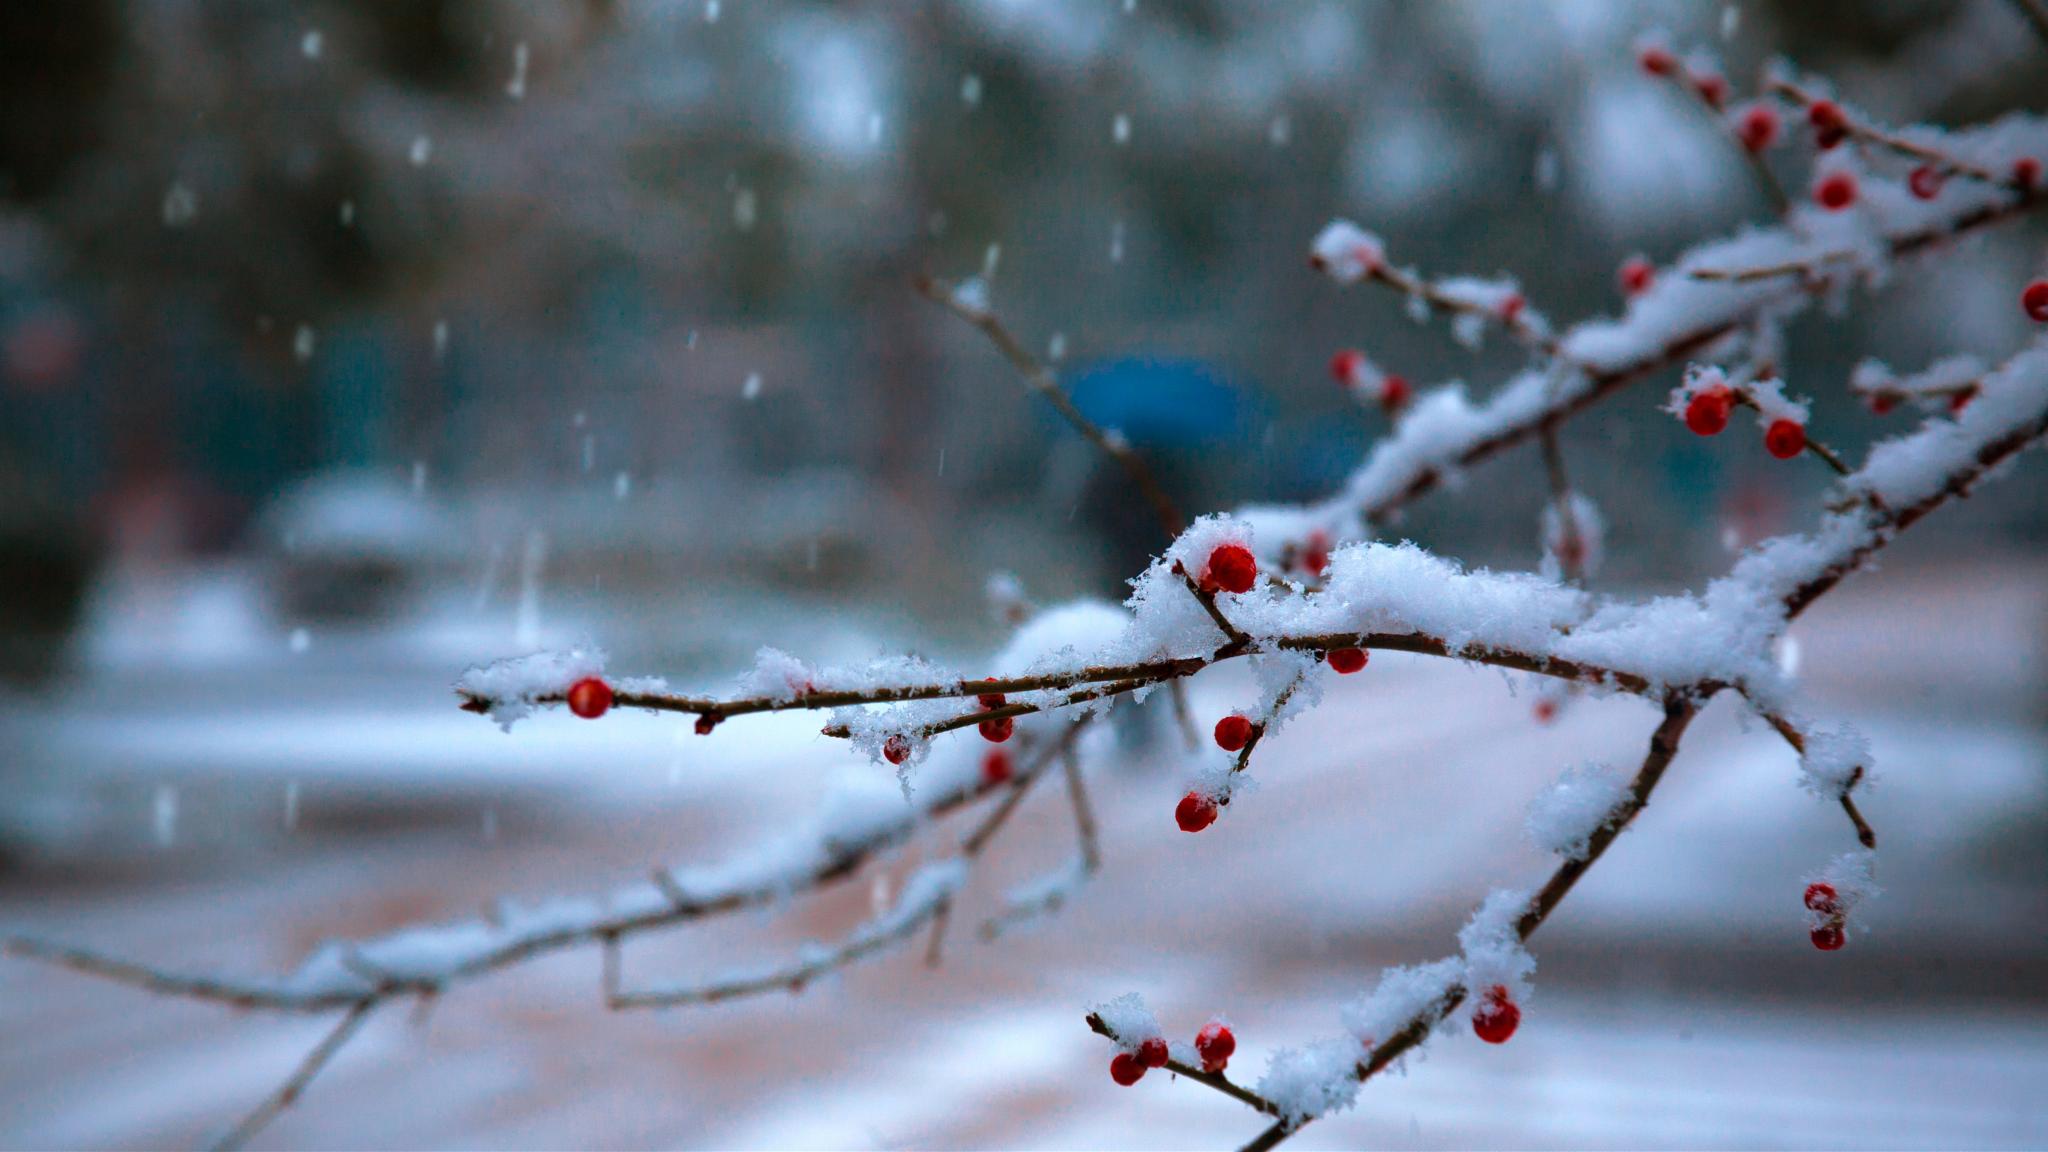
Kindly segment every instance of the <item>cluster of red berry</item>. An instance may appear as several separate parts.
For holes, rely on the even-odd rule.
[[[1169,1061],[1168,1045],[1164,1039],[1154,1037],[1141,1042],[1135,1051],[1121,1052],[1112,1059],[1110,1069],[1112,1078],[1118,1085],[1131,1086],[1138,1082],[1149,1069],[1164,1067]],[[1194,1042],[1197,1053],[1202,1061],[1202,1071],[1212,1074],[1222,1073],[1235,1049],[1235,1038],[1229,1027],[1220,1021],[1212,1021],[1199,1031]]]
[[[1830,884],[1823,882],[1808,884],[1804,896],[1804,904],[1819,920],[1810,932],[1811,941],[1816,948],[1825,951],[1833,951],[1842,948],[1846,941],[1846,915],[1836,889]]]
[[[998,717],[981,720],[977,726],[982,737],[992,743],[1003,743],[1010,739],[1014,732],[1015,722],[1014,717]],[[999,692],[981,693],[977,698],[978,706],[986,712],[1005,707],[1006,696]]]
[[[1672,78],[1684,70],[1683,78],[1709,108],[1718,111],[1724,106],[1728,93],[1728,82],[1719,72],[1685,67],[1670,50],[1658,45],[1642,47],[1638,55],[1638,62],[1643,71],[1654,76]]]
[[[1687,404],[1684,415],[1685,424],[1692,432],[1703,437],[1716,435],[1725,429],[1737,400],[1734,390],[1724,385],[1715,385],[1696,392]],[[1806,434],[1803,424],[1788,418],[1779,418],[1770,424],[1765,431],[1765,446],[1772,456],[1779,459],[1791,459],[1806,449]]]
[[[1366,358],[1360,350],[1344,348],[1333,355],[1329,365],[1330,374],[1340,384],[1348,388],[1358,387],[1366,383]],[[1397,412],[1405,406],[1412,396],[1412,387],[1405,378],[1397,374],[1387,373],[1379,378],[1379,402],[1388,412]]]

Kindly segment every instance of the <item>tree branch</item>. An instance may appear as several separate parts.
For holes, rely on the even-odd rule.
[[[375,999],[363,999],[350,1006],[336,1026],[312,1049],[286,1081],[212,1146],[218,1152],[227,1152],[244,1147],[256,1134],[294,1104],[311,1082],[360,1029],[379,1002]]]
[[[920,277],[916,284],[921,294],[945,307],[983,332],[1033,391],[1045,399],[1066,422],[1122,467],[1151,507],[1167,538],[1177,537],[1186,523],[1174,503],[1157,481],[1145,461],[1121,436],[1105,431],[1086,417],[1060,387],[1053,371],[1028,351],[984,303],[963,298],[958,287],[933,277]]]

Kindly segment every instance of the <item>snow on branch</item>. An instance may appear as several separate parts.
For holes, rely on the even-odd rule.
[[[1513,377],[1484,402],[1475,403],[1456,385],[1420,397],[1333,497],[1305,508],[1248,507],[1239,516],[1272,529],[1272,547],[1298,546],[1315,532],[1346,540],[1468,468],[1650,375],[1737,336],[1760,318],[1781,319],[1859,279],[1881,281],[1898,261],[2032,209],[2042,203],[2038,157],[2048,156],[2048,121],[2013,115],[1989,126],[1940,134],[1942,149],[1978,169],[2016,173],[2009,181],[1954,181],[1932,200],[1917,199],[1901,182],[1870,176],[1852,212],[1817,204],[1797,206],[1781,225],[1753,229],[1690,249],[1667,270],[1647,274],[1621,319],[1580,322],[1541,348],[1548,360]],[[1386,265],[1383,244],[1355,224],[1339,220],[1320,233],[1311,251],[1324,270],[1342,284],[1368,278]]]

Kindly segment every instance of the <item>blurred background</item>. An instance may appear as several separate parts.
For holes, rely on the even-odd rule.
[[[588,640],[621,669],[718,689],[766,643],[824,662],[913,649],[970,664],[1005,634],[984,589],[1007,572],[1034,602],[1119,594],[1159,540],[1122,479],[1028,394],[980,336],[913,290],[918,274],[988,276],[997,309],[1092,414],[1126,432],[1191,511],[1326,494],[1387,426],[1328,379],[1329,354],[1350,345],[1412,379],[1489,389],[1522,361],[1497,341],[1471,352],[1374,290],[1339,291],[1306,269],[1307,241],[1333,215],[1355,218],[1428,272],[1513,275],[1555,321],[1620,311],[1614,269],[1769,215],[1741,160],[1692,104],[1635,70],[1631,43],[1648,28],[1720,54],[1739,93],[1774,55],[1832,77],[1845,97],[1887,121],[1960,124],[2048,104],[2048,48],[2009,1],[1689,4],[964,0],[960,3],[26,0],[0,9],[0,919],[176,967],[282,968],[317,940],[469,912],[494,895],[604,890],[660,860],[707,860],[802,810],[847,758],[798,717],[686,740],[672,721],[541,719],[510,738],[454,709],[448,685],[466,664]],[[1199,852],[1165,824],[1178,750],[1131,735],[1100,763],[1111,870],[1065,918],[987,949],[962,932],[939,972],[897,955],[810,996],[652,1019],[609,1017],[595,1004],[594,957],[562,957],[453,995],[425,1025],[385,1019],[264,1139],[294,1146],[1234,1145],[1254,1127],[1230,1102],[1158,1083],[1114,1090],[1078,1015],[1092,1001],[1135,988],[1190,1031],[1219,1007],[1240,1020],[1247,1073],[1275,1046],[1314,1037],[1377,965],[1433,957],[1486,886],[1533,874],[1520,805],[1567,762],[1633,755],[1650,725],[1639,706],[1577,705],[1547,729],[1493,677],[1382,659],[1276,745],[1274,779]],[[2048,550],[2041,463],[2026,459],[2006,482],[1931,521],[1795,633],[1819,713],[1856,720],[1878,744],[1888,897],[1876,935],[1822,958],[1800,936],[1799,878],[1848,843],[1839,819],[1797,793],[1788,755],[1717,709],[1685,754],[1687,771],[1541,941],[1546,996],[1508,1050],[1453,1043],[1304,1144],[2039,1146],[2048,1138]],[[11,963],[0,966],[0,1139],[16,1146],[201,1143],[285,1075],[314,1026],[225,1015]],[[1603,590],[1643,594],[1699,585],[1742,544],[1807,521],[1825,487],[1738,442],[1689,437],[1644,391],[1568,428],[1569,465],[1610,522]],[[2045,264],[2038,220],[1973,241],[1791,331],[1788,375],[1831,441],[1852,451],[1888,429],[1841,387],[1864,355],[1908,369],[1954,351],[1998,358],[2029,336],[2012,294]],[[1418,505],[1396,531],[1476,566],[1535,566],[1540,465],[1525,451]],[[727,966],[858,921],[866,888],[657,946],[677,973]],[[1059,807],[1045,801],[1017,853],[1061,855]],[[1219,672],[1197,692],[1197,713],[1226,709],[1244,686]]]

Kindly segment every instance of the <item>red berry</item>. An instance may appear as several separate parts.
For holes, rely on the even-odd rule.
[[[1526,305],[1526,299],[1519,293],[1510,293],[1501,303],[1499,307],[1500,314],[1505,321],[1512,323],[1519,317]]]
[[[1914,197],[1923,201],[1932,200],[1938,195],[1945,181],[1945,177],[1942,172],[1931,165],[1922,165],[1913,169],[1909,174],[1907,182],[1909,190]]]
[[[1717,112],[1721,110],[1726,98],[1728,87],[1726,79],[1718,74],[1704,73],[1692,76],[1694,86],[1704,103]]]
[[[1815,202],[1829,211],[1841,211],[1854,204],[1857,197],[1857,184],[1854,176],[1847,172],[1834,172],[1823,178],[1814,188],[1813,195]]]
[[[1384,407],[1390,411],[1398,411],[1407,404],[1412,394],[1411,386],[1405,377],[1395,374],[1388,374],[1383,379],[1380,399]]]
[[[614,701],[614,692],[604,680],[594,677],[587,677],[575,682],[566,693],[569,708],[576,716],[586,719],[595,719],[605,714],[611,707]]]
[[[1365,361],[1363,353],[1354,349],[1343,349],[1334,354],[1329,363],[1329,370],[1333,378],[1342,385],[1349,386],[1357,384]]]
[[[977,697],[977,704],[984,710],[991,710],[1002,707],[1006,704],[1006,698],[1004,694],[999,692],[980,693]]]
[[[1207,561],[1200,583],[1206,591],[1249,592],[1256,582],[1257,562],[1249,549],[1239,544],[1222,544],[1212,551]]]
[[[1948,407],[1951,414],[1960,414],[1976,398],[1977,390],[1973,385],[1958,390],[1949,396]]]
[[[1169,1048],[1165,1040],[1155,1037],[1144,1041],[1140,1044],[1137,1055],[1142,1063],[1149,1068],[1160,1068],[1167,1064],[1169,1057]]]
[[[1876,392],[1871,395],[1869,405],[1873,414],[1881,416],[1889,414],[1896,408],[1899,399],[1895,394],[1888,392]]]
[[[702,736],[708,736],[720,722],[722,718],[716,714],[706,713],[699,715],[693,727],[696,734]]]
[[[1011,779],[1013,767],[1010,755],[1006,750],[996,748],[988,751],[982,762],[982,781],[989,786],[1001,785]]]
[[[1733,402],[1733,393],[1725,387],[1715,386],[1696,393],[1687,404],[1684,417],[1687,428],[1699,436],[1714,436],[1724,430],[1728,422]]]
[[[1638,57],[1639,65],[1645,73],[1656,76],[1668,76],[1676,70],[1677,62],[1672,53],[1666,49],[1658,46],[1649,46],[1640,50]]]
[[[1201,831],[1213,823],[1218,816],[1218,806],[1209,797],[1190,790],[1181,800],[1176,809],[1176,821],[1182,831],[1192,833]]]
[[[900,734],[889,736],[883,746],[883,754],[890,764],[901,765],[909,758],[912,749],[909,740]]]
[[[1310,533],[1300,554],[1300,562],[1303,569],[1313,576],[1321,576],[1327,568],[1329,560],[1329,537],[1327,533],[1318,530]]]
[[[1810,883],[1804,894],[1804,903],[1808,909],[1818,913],[1832,915],[1839,911],[1838,895],[1837,890],[1830,884],[1823,882]]]
[[[1765,445],[1769,454],[1778,459],[1791,459],[1805,450],[1806,437],[1803,425],[1788,419],[1779,419],[1771,423],[1765,433]]]
[[[1776,109],[1766,104],[1756,104],[1749,107],[1742,116],[1737,129],[1738,138],[1746,150],[1753,154],[1760,154],[1776,144],[1780,131],[1780,118]]]
[[[1808,106],[1808,119],[1816,131],[1817,146],[1824,150],[1835,148],[1848,135],[1848,119],[1838,104],[1828,100],[1817,100]]]
[[[1212,1021],[1199,1032],[1195,1040],[1195,1047],[1202,1060],[1204,1072],[1219,1073],[1225,1070],[1228,1061],[1235,1049],[1235,1038],[1229,1027],[1219,1021]]]
[[[1014,733],[1015,721],[1013,717],[1002,717],[980,721],[978,726],[981,735],[987,741],[1000,744],[1010,739]]]
[[[1633,256],[1623,262],[1618,272],[1618,279],[1623,292],[1627,297],[1634,297],[1643,293],[1651,286],[1654,276],[1654,267],[1645,257]]]
[[[2042,172],[2042,164],[2039,159],[2032,157],[2022,157],[2014,163],[2012,174],[2013,183],[2023,191],[2031,192],[2038,189]]]
[[[1147,1069],[1144,1063],[1132,1053],[1120,1053],[1112,1059],[1110,1067],[1112,1079],[1119,1085],[1127,1087],[1134,1085],[1143,1077]]]
[[[1832,951],[1841,949],[1846,941],[1845,931],[1839,921],[1830,921],[1829,923],[1813,928],[1810,933],[1810,940],[1816,948],[1823,951]]]
[[[1499,1044],[1507,1042],[1518,1028],[1521,1014],[1518,1006],[1514,1004],[1505,986],[1494,986],[1486,995],[1472,1017],[1472,1024],[1475,1034],[1486,1043]]]
[[[1368,652],[1362,648],[1349,647],[1330,650],[1326,658],[1329,665],[1337,673],[1347,675],[1360,671],[1367,665],[1369,657]]]
[[[1253,729],[1251,721],[1245,716],[1233,714],[1224,717],[1216,723],[1213,734],[1216,744],[1225,752],[1237,752],[1246,746],[1250,741]]]
[[[1549,724],[1555,719],[1558,711],[1556,701],[1544,699],[1536,702],[1533,711],[1535,719],[1540,723]]]
[[[2021,302],[2026,313],[2032,320],[2042,323],[2048,323],[2048,279],[2039,279],[2028,284],[2022,292]]]

